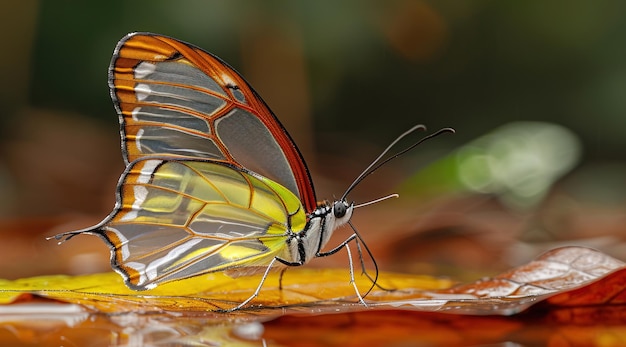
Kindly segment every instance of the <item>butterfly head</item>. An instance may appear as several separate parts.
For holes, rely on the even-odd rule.
[[[348,203],[345,199],[335,201],[332,205],[332,213],[335,218],[335,222],[337,226],[342,225],[349,221],[352,215],[354,207],[354,203]]]
[[[318,202],[317,209],[313,212],[311,216],[325,216],[332,217],[335,222],[335,226],[339,226],[344,224],[348,222],[352,216],[353,210],[355,207],[354,203],[350,203],[344,199],[338,199],[333,202],[325,200]]]

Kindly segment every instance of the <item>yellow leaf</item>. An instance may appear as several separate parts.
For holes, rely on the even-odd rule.
[[[60,275],[35,277],[10,281],[4,280],[0,282],[0,303],[5,304],[13,302],[26,293],[50,299],[83,305],[105,312],[150,311],[207,311],[232,308],[247,298],[254,292],[261,280],[261,276],[247,276],[234,279],[220,273],[215,273],[160,285],[154,289],[143,291],[135,291],[126,287],[118,274],[112,272],[91,275],[73,276]],[[310,269],[300,268],[288,270],[284,275],[282,291],[278,289],[278,274],[270,274],[267,279],[259,296],[250,304],[266,307],[279,307],[289,305],[300,305],[326,301],[334,301],[358,304],[354,290],[349,281],[349,275],[347,269]],[[452,281],[423,276],[415,276],[390,273],[381,273],[378,283],[381,287],[393,289],[399,288],[423,291],[447,288],[451,287]],[[367,298],[373,302],[384,300],[389,295],[387,291],[377,288]],[[363,294],[368,289],[371,283],[365,276],[357,277],[357,284]]]

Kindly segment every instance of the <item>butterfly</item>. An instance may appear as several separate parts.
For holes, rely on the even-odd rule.
[[[355,240],[361,257],[360,235],[356,232],[330,251],[323,251],[335,229],[349,222],[355,207],[345,196],[360,179],[337,201],[317,203],[311,177],[302,156],[290,136],[262,99],[236,71],[217,57],[197,47],[170,37],[149,33],[130,33],[117,44],[110,64],[108,78],[111,95],[121,126],[122,152],[126,167],[118,183],[114,211],[100,223],[90,228],[59,234],[53,237],[62,242],[81,234],[96,234],[110,246],[112,268],[123,276],[126,286],[136,290],[151,289],[161,284],[221,270],[232,277],[261,273],[263,277],[254,294],[231,310],[242,308],[257,296],[270,270],[305,264],[313,258],[330,255],[345,247],[352,260],[348,243]],[[352,282],[360,302],[365,303],[354,282],[353,268],[350,261]]]

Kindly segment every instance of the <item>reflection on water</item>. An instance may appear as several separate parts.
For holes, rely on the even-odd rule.
[[[266,342],[261,337],[264,330],[263,325],[257,321],[230,322],[209,314],[205,315],[185,316],[174,314],[129,313],[116,315],[108,315],[90,312],[80,306],[45,302],[41,303],[0,306],[0,345],[5,346],[242,346],[267,346]]]

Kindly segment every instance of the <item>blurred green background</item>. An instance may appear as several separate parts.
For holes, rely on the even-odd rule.
[[[115,184],[123,168],[119,146],[118,124],[107,86],[107,69],[115,43],[130,31],[148,31],[168,35],[192,43],[221,57],[239,71],[264,98],[297,142],[311,168],[320,199],[340,196],[347,185],[388,142],[414,124],[425,124],[432,130],[449,125],[457,130],[457,135],[439,137],[391,164],[353,193],[359,202],[392,192],[401,184],[412,192],[438,185],[450,187],[461,182],[482,194],[504,196],[505,206],[519,208],[510,196],[520,187],[544,189],[531,204],[539,204],[556,181],[571,200],[621,208],[626,196],[624,155],[626,119],[626,1],[496,1],[420,0],[361,1],[216,1],[194,0],[168,1],[46,1],[24,0],[0,4],[0,34],[2,38],[0,101],[3,105],[0,120],[0,216],[4,219],[59,216],[70,214],[103,217],[113,206]],[[497,129],[520,120],[555,124],[555,132],[542,132],[541,142],[523,140],[523,147],[540,154],[553,141],[559,149],[541,157],[548,178],[511,188],[521,171],[507,172],[529,156],[510,156],[497,162],[508,167],[498,171],[498,185],[484,183],[491,177],[482,164],[489,147],[495,158],[521,146],[509,142],[505,146],[489,137]],[[610,219],[593,220],[594,226],[626,222],[623,212],[610,214]],[[587,210],[570,209],[556,216],[582,216]],[[440,163],[407,181],[408,177],[435,160]],[[505,140],[514,138],[505,130]]]

